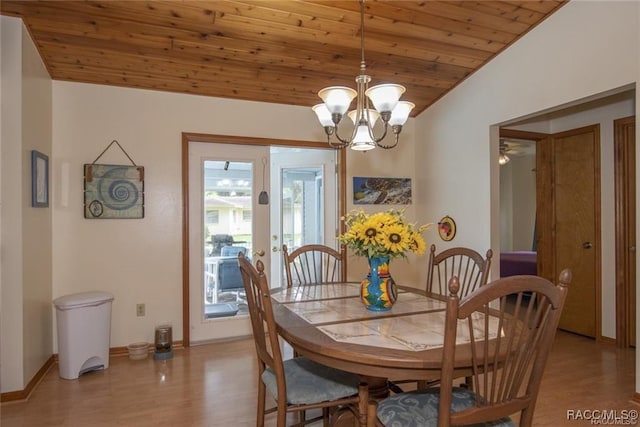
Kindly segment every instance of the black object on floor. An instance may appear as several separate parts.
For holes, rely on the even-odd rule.
[[[238,305],[235,303],[216,303],[214,304],[209,304],[205,305],[205,318],[207,319],[221,317],[228,317],[235,316],[239,309]]]

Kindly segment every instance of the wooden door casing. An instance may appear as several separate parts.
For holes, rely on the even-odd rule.
[[[618,346],[624,348],[631,346],[635,348],[636,296],[636,199],[635,195],[636,191],[635,181],[636,177],[635,164],[635,116],[614,120],[614,155],[615,205],[616,267],[616,341]]]
[[[548,280],[554,281],[554,273],[556,269],[555,265],[553,233],[554,225],[554,198],[549,196],[553,194],[553,177],[552,170],[553,158],[552,141],[550,137],[546,137],[537,141],[536,146],[536,236],[537,258],[537,271],[538,275]]]

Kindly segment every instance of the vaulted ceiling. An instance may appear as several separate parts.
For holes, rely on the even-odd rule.
[[[354,78],[359,72],[361,56],[360,5],[358,1],[298,1],[294,0],[214,1],[4,1],[0,2],[0,13],[23,18],[53,79],[129,87],[304,106],[311,106],[319,102],[317,91],[331,85],[355,86]],[[412,115],[418,114],[563,5],[565,0],[487,1],[415,1],[367,0],[365,4],[365,60],[372,83],[395,82],[408,88],[403,98],[417,104]]]

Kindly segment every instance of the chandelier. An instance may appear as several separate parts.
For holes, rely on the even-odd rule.
[[[357,91],[351,88],[342,86],[333,86],[322,89],[317,93],[323,102],[312,107],[325,131],[328,143],[332,148],[341,149],[348,147],[360,151],[366,151],[379,147],[385,149],[392,149],[398,144],[399,136],[411,110],[416,106],[412,102],[398,100],[405,91],[405,87],[391,83],[381,84],[368,88],[371,77],[366,74],[366,65],[364,57],[364,0],[361,0],[361,53],[360,74],[355,79],[357,86]],[[340,136],[339,127],[346,113],[354,125],[351,135],[347,137]],[[389,146],[380,142],[387,136],[389,125],[394,135],[394,141]],[[380,117],[383,123],[382,133],[376,136],[374,126]],[[357,105],[355,110],[347,112],[354,98],[357,98]],[[337,141],[333,140],[334,135]]]

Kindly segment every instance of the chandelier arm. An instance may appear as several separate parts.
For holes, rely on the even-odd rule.
[[[336,124],[335,129],[334,136],[338,139],[339,143],[334,142],[329,144],[335,147],[340,146],[341,148],[351,145],[351,144],[355,138],[356,130],[357,132],[357,127],[354,127],[354,129],[352,133],[351,138],[349,139],[342,138],[339,134],[339,128],[338,124]]]
[[[374,134],[372,126],[369,123],[368,127],[369,135],[370,137],[376,145],[386,137],[388,130],[388,124],[386,121],[384,124],[384,128],[383,132],[381,136],[376,138]]]
[[[325,126],[324,128],[326,136],[327,136],[327,142],[331,147],[331,136],[333,133],[333,128],[329,127],[330,126]]]
[[[403,125],[393,125],[392,128],[393,133],[395,142],[393,144],[389,145],[379,144],[381,143],[376,142],[376,145],[381,148],[385,149],[389,149],[393,148],[397,146],[399,141],[399,136],[402,130]]]
[[[376,146],[383,149],[391,149],[397,146],[399,141],[399,134],[395,134],[394,143],[390,145],[387,145],[381,144],[378,142],[376,142]]]
[[[333,126],[324,126],[324,130],[327,137],[327,142],[330,147],[336,149],[342,149],[348,147],[350,144],[344,142],[340,143],[333,142],[331,137],[335,134],[337,137],[337,123]],[[339,136],[338,139],[340,139]]]
[[[346,148],[350,146],[350,144],[340,143],[328,139],[328,143],[331,148],[340,150]]]

